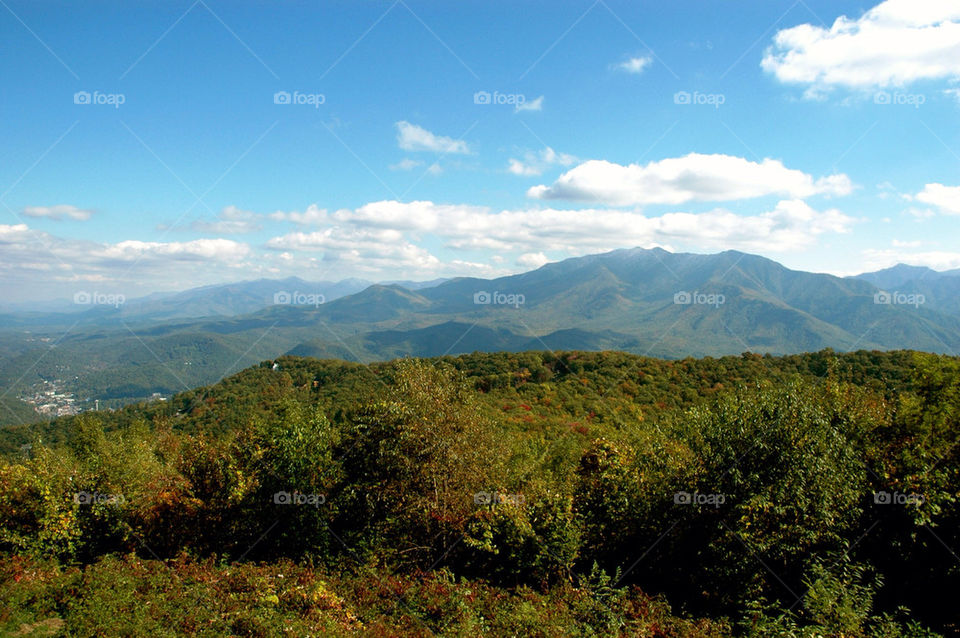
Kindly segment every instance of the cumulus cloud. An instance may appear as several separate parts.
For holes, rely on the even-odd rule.
[[[772,195],[800,198],[818,194],[848,195],[854,186],[845,174],[836,174],[816,179],[800,170],[786,168],[781,161],[767,158],[758,163],[730,155],[690,153],[686,156],[653,161],[645,165],[633,164],[625,166],[602,160],[587,161],[566,172],[550,186],[542,185],[532,187],[527,193],[529,197],[540,199],[559,199],[616,205],[680,204],[692,201],[728,201]]]
[[[508,164],[508,169],[511,174],[522,176],[539,176],[548,168],[555,165],[564,166],[569,166],[576,162],[576,157],[563,153],[558,153],[550,147],[546,147],[538,153],[530,151],[525,152],[522,159],[510,158]]]
[[[147,259],[198,261],[216,260],[235,261],[247,256],[250,252],[250,248],[247,244],[221,238],[202,239],[185,242],[147,242],[136,240],[128,240],[113,244],[105,245],[94,250],[93,256],[113,261],[131,261]]]
[[[298,232],[270,239],[267,243],[267,247],[274,250],[291,251],[324,251],[324,261],[337,263],[363,271],[378,271],[384,269],[419,272],[432,272],[441,265],[440,260],[424,249],[406,240],[402,232],[391,229],[332,227],[323,230],[308,233]]]
[[[617,65],[616,68],[622,71],[633,74],[641,74],[652,62],[652,58],[643,56],[639,57],[633,57]]]
[[[9,243],[23,240],[29,238],[30,234],[29,228],[26,224],[6,225],[0,224],[0,244]]]
[[[72,205],[61,204],[52,206],[35,206],[25,207],[22,212],[22,215],[33,218],[45,218],[58,221],[65,219],[80,221],[87,221],[92,215],[92,210],[81,209]]]
[[[518,265],[526,268],[535,269],[544,265],[550,261],[548,257],[542,252],[536,253],[525,253],[519,256],[516,262]]]
[[[133,239],[111,243],[59,238],[30,228],[26,224],[0,225],[0,280],[16,289],[74,282],[106,282],[129,295],[154,289],[180,289],[218,281],[312,273],[319,279],[330,275],[402,278],[462,275],[496,276],[508,273],[507,262],[526,270],[546,264],[548,254],[567,256],[608,251],[616,248],[664,246],[701,251],[735,249],[767,253],[803,250],[824,234],[847,232],[855,221],[837,210],[816,210],[800,199],[784,199],[768,211],[750,215],[735,214],[721,208],[702,213],[674,212],[652,217],[636,211],[602,208],[567,210],[540,208],[495,210],[485,206],[386,200],[331,212],[314,205],[303,211],[279,212],[258,218],[290,222],[302,227],[270,238],[261,249],[223,237],[168,242]],[[255,214],[229,207],[220,214],[228,221],[245,221]],[[424,243],[429,234],[440,243]]]
[[[829,28],[804,24],[778,31],[761,62],[762,67],[782,82],[808,86],[808,96],[815,97],[832,88],[868,89],[904,85],[920,80],[960,79],[960,4],[952,0],[885,0],[855,20],[841,15]]]
[[[438,204],[428,201],[401,202],[394,200],[384,200],[366,204],[356,209],[343,209],[336,212],[334,216],[337,221],[357,226],[406,231],[433,231],[439,228],[445,220],[461,220],[469,217],[480,218],[488,212],[488,208],[481,206]]]
[[[401,149],[409,151],[425,151],[441,153],[464,154],[469,153],[468,143],[445,136],[439,136],[421,127],[405,121],[396,122],[398,144]]]
[[[543,106],[544,96],[541,95],[533,100],[520,103],[515,107],[516,112],[527,111],[541,111]]]
[[[29,298],[34,296],[71,295],[81,283],[93,282],[125,294],[128,298],[157,289],[181,289],[224,280],[236,280],[238,271],[250,275],[261,271],[260,264],[247,261],[252,251],[247,244],[221,238],[202,239],[184,242],[152,242],[129,240],[113,243],[64,238],[30,228],[25,223],[9,226],[0,225],[0,287],[13,298]]]
[[[582,254],[622,247],[664,245],[680,243],[693,249],[738,249],[767,252],[785,252],[809,247],[821,234],[848,232],[855,220],[834,209],[817,211],[801,200],[782,200],[770,211],[750,216],[740,215],[721,209],[700,213],[674,212],[650,218],[639,213],[605,209],[568,210],[542,209],[492,211],[485,207],[443,204],[426,201],[403,202],[391,201],[374,202],[354,210],[346,209],[337,212],[334,217],[346,228],[367,228],[381,232],[396,231],[406,236],[429,232],[445,240],[449,248],[468,250],[492,250],[500,252],[542,253],[548,251]],[[389,242],[400,241],[396,235],[390,235]],[[290,244],[280,243],[275,248],[289,248]]]
[[[925,185],[922,191],[915,195],[914,199],[923,203],[937,207],[941,212],[949,214],[960,214],[960,186],[948,186],[938,183],[931,183]]]

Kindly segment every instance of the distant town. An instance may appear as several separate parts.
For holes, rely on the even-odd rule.
[[[23,398],[24,401],[32,405],[40,415],[50,418],[77,414],[83,410],[78,405],[74,393],[65,390],[63,380],[56,379],[51,381],[43,380],[33,386]]]
[[[78,399],[74,393],[66,389],[67,382],[61,379],[52,380],[42,380],[29,389],[21,398],[25,402],[33,406],[39,415],[45,418],[50,418],[74,415],[87,411],[95,411],[100,410],[113,411],[114,407],[102,406],[99,399]],[[161,393],[155,392],[146,400],[151,401],[164,401],[168,400]]]

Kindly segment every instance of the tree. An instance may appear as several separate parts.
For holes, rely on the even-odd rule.
[[[500,462],[500,449],[462,377],[447,366],[434,366],[423,360],[411,359],[400,362],[390,390],[382,400],[366,404],[352,415],[352,433],[343,444],[344,489],[337,497],[343,504],[341,527],[361,531],[367,543],[375,542],[405,562],[429,565],[457,538],[474,506],[474,494],[488,488]]]

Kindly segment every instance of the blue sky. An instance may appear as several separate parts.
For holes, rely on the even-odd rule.
[[[848,275],[904,262],[944,269],[960,267],[960,6],[941,0],[746,2],[460,2],[222,3],[218,2],[74,3],[2,1],[4,91],[0,107],[0,286],[7,301],[57,297],[93,287],[128,295],[259,277],[422,279],[453,275],[494,276],[528,269],[563,258],[631,246],[661,246],[674,251],[713,252],[730,248],[765,255],[794,268]]]

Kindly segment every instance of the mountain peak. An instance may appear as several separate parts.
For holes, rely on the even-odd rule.
[[[951,273],[942,273],[925,266],[917,266],[899,263],[891,267],[872,272],[863,273],[852,277],[852,278],[865,280],[881,288],[895,288],[913,282],[924,280],[929,282]]]

